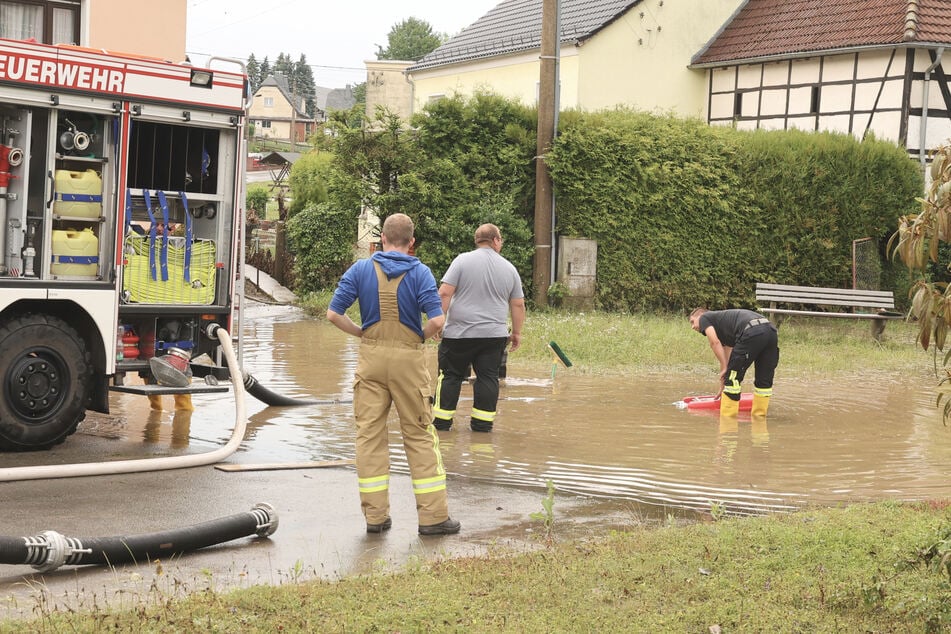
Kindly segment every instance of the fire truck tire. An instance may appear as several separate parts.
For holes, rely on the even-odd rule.
[[[39,314],[28,314],[0,323],[0,451],[26,451],[46,449],[58,444],[75,431],[79,422],[84,418],[93,383],[93,367],[89,350],[77,331],[58,317]]]

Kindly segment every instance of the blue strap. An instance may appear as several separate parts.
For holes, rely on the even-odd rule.
[[[156,340],[156,350],[164,350],[170,348],[178,348],[186,350],[189,350],[195,347],[194,342],[190,340],[184,341],[172,341]]]
[[[62,255],[54,255],[52,257],[52,263],[69,264],[96,264],[99,260],[98,256],[84,256]]]
[[[184,281],[190,283],[190,264],[192,245],[192,221],[188,206],[186,195],[184,191],[180,191],[179,193],[184,209],[186,242],[185,240],[184,267]]]
[[[132,219],[133,205],[132,201],[131,190],[127,188],[126,190],[125,221],[125,225],[126,233],[128,234],[132,232]]]
[[[156,223],[152,208],[151,198],[148,190],[144,188],[143,192],[147,210],[150,221],[149,238],[149,261],[151,280],[157,280],[155,256],[156,230]]]
[[[163,214],[163,236],[162,249],[160,255],[160,261],[162,277],[162,281],[168,281],[168,248],[169,220],[169,211],[167,201],[163,190],[158,190],[157,194]]]
[[[102,202],[102,195],[67,193],[57,193],[55,197],[57,201],[68,202],[78,202],[89,203]]]

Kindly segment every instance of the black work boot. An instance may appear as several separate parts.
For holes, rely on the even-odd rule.
[[[438,524],[425,526],[421,525],[419,526],[418,531],[420,535],[434,536],[437,535],[445,535],[458,533],[461,527],[461,523],[459,521],[449,518]]]
[[[376,524],[367,523],[366,527],[367,533],[381,533],[388,530],[392,527],[392,521],[390,517],[387,517],[382,523]]]
[[[494,424],[490,421],[486,421],[474,418],[470,418],[470,427],[472,431],[477,432],[491,432]]]
[[[453,422],[452,419],[445,419],[436,417],[432,423],[435,428],[440,431],[449,431],[451,428]]]

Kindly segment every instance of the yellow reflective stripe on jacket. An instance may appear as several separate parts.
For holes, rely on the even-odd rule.
[[[429,493],[446,489],[446,479],[444,475],[434,477],[415,480],[412,481],[414,492],[417,495]]]
[[[358,484],[360,492],[367,493],[383,491],[388,489],[390,476],[387,475],[368,478],[358,478]]]
[[[471,413],[472,417],[482,421],[493,422],[496,415],[496,411],[488,411],[472,408]]]

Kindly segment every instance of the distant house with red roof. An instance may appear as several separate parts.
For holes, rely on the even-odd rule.
[[[860,138],[871,132],[879,138],[896,141],[924,163],[928,152],[951,137],[951,92],[944,67],[951,58],[951,3],[946,0],[747,0],[709,43],[693,58],[690,69],[706,71],[708,80],[707,120],[712,124],[733,125],[741,129],[778,129],[831,130],[849,133]]]
[[[905,145],[912,156],[921,157],[951,136],[951,93],[944,68],[951,56],[951,14],[950,0],[582,0],[560,0],[560,107],[593,110],[622,106],[705,118],[712,124],[748,129],[834,130],[862,137],[868,133]],[[539,70],[542,0],[504,0],[467,28],[405,70],[415,111],[441,96],[486,90],[535,105]]]

